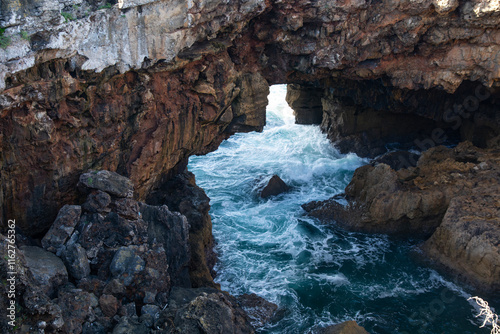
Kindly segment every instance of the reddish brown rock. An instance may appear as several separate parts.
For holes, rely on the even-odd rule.
[[[101,309],[105,316],[109,317],[113,317],[116,313],[119,307],[118,301],[115,297],[111,295],[107,295],[103,294],[99,299],[99,305]]]

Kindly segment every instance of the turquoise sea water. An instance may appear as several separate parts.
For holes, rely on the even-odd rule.
[[[295,125],[292,112],[285,101],[286,85],[271,86],[266,126],[263,133],[237,134],[222,143],[218,150],[204,156],[191,157],[188,168],[196,175],[197,184],[203,188],[211,200],[211,214],[213,221],[213,232],[218,244],[216,248],[219,257],[217,282],[231,294],[255,293],[277,304],[280,309],[276,319],[259,332],[264,333],[314,333],[317,328],[348,320],[355,320],[371,333],[489,333],[488,328],[479,329],[480,320],[475,317],[477,310],[467,299],[469,295],[458,286],[445,279],[433,270],[420,266],[412,260],[414,246],[418,241],[393,240],[383,235],[371,235],[347,232],[334,226],[326,226],[304,215],[300,205],[313,200],[323,200],[343,191],[356,168],[368,162],[353,154],[343,155],[337,152],[317,126]],[[291,192],[268,199],[259,198],[257,191],[274,173],[292,187]]]

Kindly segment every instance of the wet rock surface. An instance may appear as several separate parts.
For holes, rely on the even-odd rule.
[[[500,193],[500,151],[496,149],[480,149],[466,141],[454,148],[436,147],[424,152],[419,159],[416,167],[405,168],[396,171],[383,163],[374,166],[368,165],[358,168],[344,194],[322,202],[311,202],[302,206],[309,214],[325,221],[330,221],[350,230],[374,233],[386,233],[395,235],[428,238],[423,247],[424,253],[441,268],[459,275],[463,281],[469,282],[484,291],[493,292],[498,290],[498,264],[500,260],[500,249],[498,243],[500,203],[496,194]]]
[[[220,333],[221,327],[224,333],[252,333],[253,329],[248,317],[235,298],[215,288],[211,275],[202,280],[198,271],[189,268],[201,268],[209,272],[206,259],[199,256],[192,259],[191,248],[204,253],[212,244],[197,244],[204,239],[198,233],[207,227],[211,239],[211,226],[204,220],[208,214],[208,199],[202,190],[197,187],[191,174],[187,173],[178,185],[181,192],[178,205],[187,215],[171,211],[167,205],[153,206],[124,197],[133,191],[130,180],[121,176],[112,175],[112,187],[95,182],[83,206],[64,206],[44,238],[47,248],[56,246],[54,253],[35,246],[23,246],[16,250],[17,289],[19,305],[19,326],[25,328],[38,328],[39,324],[47,332],[80,333],[150,333],[154,330],[185,333],[195,330],[199,332]],[[191,281],[213,287],[193,289]],[[268,318],[262,317],[261,323],[268,321],[273,310],[272,306],[267,312]],[[191,230],[197,243],[190,244]],[[1,267],[6,270],[7,262],[2,260]],[[7,324],[2,320],[0,327],[6,329]],[[7,279],[5,270],[2,274],[2,279]],[[3,235],[0,243],[7,243]],[[199,197],[183,197],[195,194]],[[266,306],[265,301],[261,300],[262,307]],[[191,225],[197,227],[190,230]]]
[[[275,175],[273,175],[267,184],[260,192],[260,196],[263,198],[267,198],[269,197],[278,195],[285,192],[289,191],[289,187],[279,176]]]

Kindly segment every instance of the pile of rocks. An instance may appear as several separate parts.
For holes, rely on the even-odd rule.
[[[219,328],[223,328],[225,333],[252,333],[253,329],[249,318],[236,299],[228,294],[212,287],[193,289],[191,284],[189,267],[191,260],[188,219],[179,212],[173,212],[165,205],[152,206],[133,200],[133,186],[130,180],[115,173],[106,171],[94,171],[81,175],[78,188],[88,196],[82,205],[66,205],[62,207],[54,223],[38,245],[27,240],[17,249],[18,285],[18,326],[24,333],[49,332],[80,333],[147,333],[162,330],[169,332],[189,332],[220,333]],[[261,300],[263,306],[267,306],[268,315],[276,310],[268,302]],[[2,276],[6,275],[7,270],[2,270]],[[0,243],[6,242],[3,236]],[[2,261],[2,267],[7,265]]]

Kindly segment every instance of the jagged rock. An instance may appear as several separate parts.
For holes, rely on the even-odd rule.
[[[189,238],[189,226],[186,217],[176,212],[169,211],[168,207],[164,205],[160,207],[141,204],[140,209],[143,219],[148,222],[148,238],[149,242],[163,245],[166,254],[170,254],[167,258],[168,270],[173,281],[173,284],[178,284],[184,286],[190,286],[190,281],[188,267],[190,260],[190,252],[188,240]]]
[[[80,244],[76,243],[71,243],[66,246],[62,251],[61,256],[65,264],[70,276],[77,280],[80,280],[90,275],[90,267],[86,252],[84,248]]]
[[[144,270],[145,265],[145,261],[137,254],[137,250],[133,247],[122,247],[116,252],[110,265],[110,270],[111,274],[115,277],[119,277],[123,276],[124,284],[127,285],[131,285],[136,274]]]
[[[81,175],[79,181],[78,187],[82,189],[93,189],[100,190],[114,196],[121,197],[127,197],[132,198],[134,189],[132,182],[127,178],[116,173],[105,170],[101,170],[99,171],[92,171]]]
[[[246,313],[250,319],[251,324],[256,328],[261,327],[268,323],[275,314],[278,307],[277,305],[268,301],[263,298],[256,295],[257,294],[246,294],[238,296],[237,299],[242,308]]]
[[[23,252],[27,267],[33,276],[38,285],[37,289],[41,293],[50,296],[54,295],[60,286],[67,282],[68,278],[68,274],[66,268],[63,263],[62,260],[53,254],[38,247],[32,246],[22,246],[21,251]]]
[[[118,200],[117,200],[113,203],[115,207],[116,212],[121,216],[127,219],[134,220],[136,220],[140,218],[139,206],[138,202],[131,199],[123,198]]]
[[[99,299],[99,305],[104,315],[108,317],[113,317],[117,312],[118,311],[119,305],[117,298],[111,295],[109,295],[103,294]]]
[[[66,205],[61,208],[56,219],[49,230],[45,235],[42,240],[42,244],[43,248],[54,253],[55,253],[59,250],[72,234],[80,218],[81,212],[81,207],[77,205]]]
[[[275,196],[288,191],[289,190],[289,186],[278,176],[277,175],[273,175],[266,186],[264,187],[260,193],[261,198],[267,198],[271,196]]]
[[[111,202],[111,197],[108,193],[98,190],[89,194],[86,201],[81,207],[86,211],[92,213],[107,213],[111,210],[109,206]]]
[[[320,334],[368,334],[368,333],[364,328],[360,326],[354,321],[347,321],[342,323],[330,326],[321,330],[320,329]]]
[[[186,217],[189,224],[189,241],[191,258],[189,266],[189,274],[192,287],[201,287],[205,286],[218,287],[213,281],[215,274],[213,270],[216,260],[216,256],[213,250],[214,243],[212,232],[212,224],[209,212],[210,208],[210,200],[203,190],[196,185],[194,174],[187,171],[173,178],[161,186],[156,192],[152,193],[148,199],[149,204],[161,205],[166,204],[171,210],[179,212]]]
[[[87,321],[92,312],[91,302],[91,298],[90,294],[79,289],[64,288],[59,291],[57,302],[61,309],[64,321],[64,325],[62,328],[63,332],[68,333],[81,333],[82,331],[84,322]]]
[[[293,84],[289,84],[287,88],[286,100],[289,106],[294,110],[295,120],[296,124],[321,124],[323,117],[323,108],[321,103],[321,99],[324,94],[322,88],[307,86],[301,86]]]
[[[209,334],[222,333],[252,333],[254,332],[245,313],[239,306],[235,298],[218,290],[211,288],[205,288],[189,289],[174,287],[171,292],[169,306],[161,313],[157,323],[168,332],[175,331],[183,333],[196,333],[201,332]]]
[[[442,268],[465,281],[470,283],[483,292],[492,293],[500,291],[500,246],[498,242],[500,238],[500,197],[496,188],[490,192],[486,191],[471,195],[457,197],[452,200],[442,222],[430,239],[423,244],[422,249],[426,256]]]

